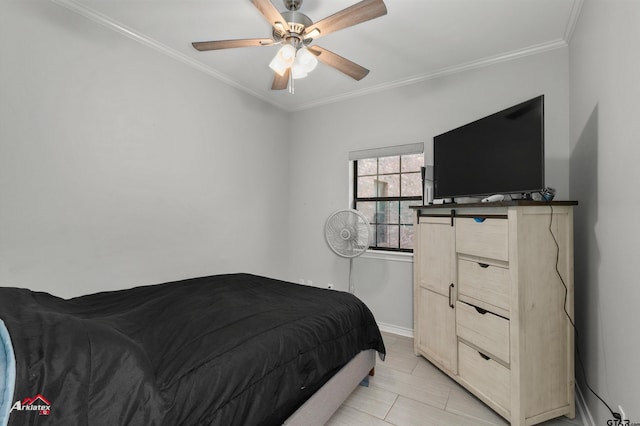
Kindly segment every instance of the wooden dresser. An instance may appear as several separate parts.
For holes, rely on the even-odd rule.
[[[479,398],[513,425],[533,425],[558,416],[575,417],[574,377],[574,330],[569,318],[573,318],[573,208],[577,203],[572,201],[547,203],[521,200],[508,202],[425,206],[416,207],[414,262],[414,345],[416,354],[423,356]]]

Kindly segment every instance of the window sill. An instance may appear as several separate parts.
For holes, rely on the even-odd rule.
[[[398,252],[378,250],[368,250],[360,256],[363,258],[376,259],[390,261],[409,263],[413,263],[413,253],[403,252]]]

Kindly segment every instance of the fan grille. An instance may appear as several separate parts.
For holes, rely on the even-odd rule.
[[[329,246],[337,255],[350,258],[359,256],[369,248],[370,244],[371,229],[368,221],[364,215],[357,210],[349,209],[337,211],[330,215],[325,224],[325,238]]]

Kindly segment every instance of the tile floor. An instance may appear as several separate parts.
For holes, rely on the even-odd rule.
[[[388,333],[383,333],[387,354],[385,362],[377,361],[375,376],[371,378],[369,387],[359,386],[328,422],[328,425],[356,426],[361,425],[373,426],[378,425],[417,426],[456,425],[466,426],[508,425],[508,423],[476,398],[421,357],[416,357],[413,352],[413,339]],[[577,410],[577,416],[574,420],[563,417],[543,423],[544,426],[567,426],[584,425]]]

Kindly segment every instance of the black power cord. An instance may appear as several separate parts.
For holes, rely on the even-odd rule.
[[[579,341],[578,331],[574,322],[567,310],[568,288],[558,268],[559,263],[560,249],[558,242],[552,230],[553,218],[554,213],[552,204],[548,204],[551,210],[549,226],[548,228],[551,235],[556,246],[556,255],[555,270],[564,288],[565,293],[564,298],[564,311],[573,328],[575,336],[575,348],[578,362],[580,366],[585,385],[586,385],[590,392],[602,402],[610,412],[613,418],[619,421],[622,421],[622,417],[620,413],[614,412],[609,405],[605,402],[603,398],[598,395],[589,384],[579,348],[578,339]]]

